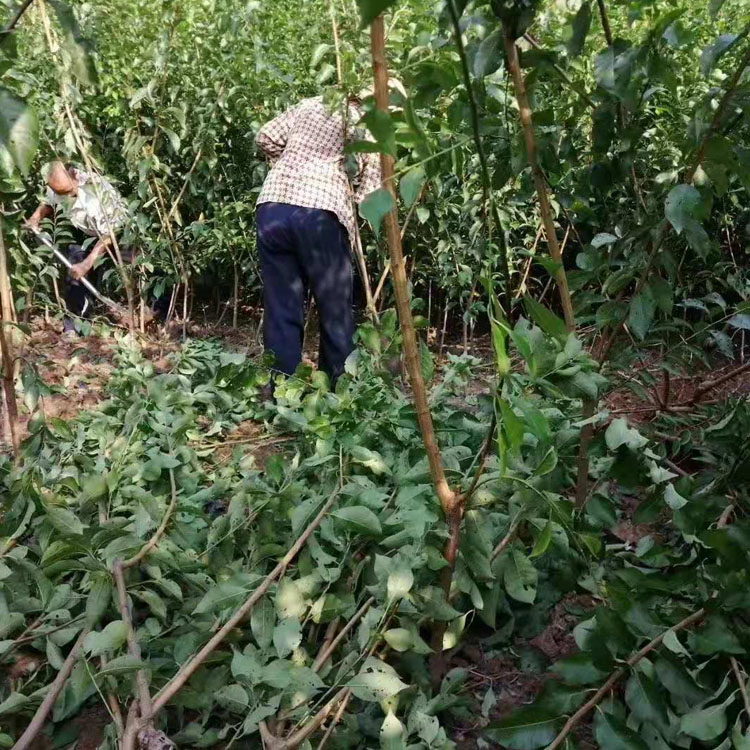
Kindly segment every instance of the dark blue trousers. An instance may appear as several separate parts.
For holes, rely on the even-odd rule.
[[[258,245],[264,288],[264,346],[275,355],[278,369],[291,376],[301,361],[304,331],[304,306],[309,287],[317,306],[320,323],[320,349],[319,366],[334,381],[343,373],[345,361],[353,349],[354,319],[352,303],[353,284],[348,233],[333,212],[278,203],[262,203],[257,208],[257,227]]]

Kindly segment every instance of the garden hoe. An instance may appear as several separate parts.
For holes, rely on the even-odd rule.
[[[93,284],[84,277],[79,280],[93,296],[106,306],[121,320],[127,320],[129,315],[128,311],[123,307],[109,298],[99,292]],[[33,230],[33,232],[39,242],[52,251],[52,252],[68,269],[72,268],[72,263],[55,247],[46,234]]]

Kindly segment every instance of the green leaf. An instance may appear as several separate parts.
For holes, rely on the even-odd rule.
[[[93,474],[85,478],[82,484],[82,490],[83,502],[96,501],[103,498],[108,494],[107,474]]]
[[[597,249],[603,246],[608,245],[615,244],[618,240],[618,236],[608,233],[600,233],[595,235],[591,242],[592,247]]]
[[[596,56],[594,63],[594,73],[597,84],[610,94],[621,100],[627,98],[628,90],[634,65],[639,54],[639,49],[633,47],[627,42],[617,38],[613,46],[609,47],[603,52]]]
[[[140,670],[147,670],[150,668],[148,663],[142,660],[126,654],[107,662],[106,666],[97,673],[100,676],[121,674],[128,673]]]
[[[689,640],[691,648],[698,653],[704,655],[712,655],[717,653],[736,654],[744,654],[745,650],[742,646],[737,636],[731,631],[727,622],[721,615],[716,614],[709,617],[705,625],[699,630],[690,634]]]
[[[395,0],[357,0],[357,5],[359,9],[361,18],[361,27],[364,28],[370,25],[375,18],[397,1]]]
[[[635,732],[627,727],[623,721],[612,714],[605,711],[597,711],[594,719],[595,737],[599,746],[608,750],[649,750],[648,746],[644,740]]]
[[[637,719],[655,726],[662,733],[669,732],[669,723],[668,709],[663,697],[663,693],[653,680],[639,670],[634,670],[629,679],[626,686],[626,702]]]
[[[215,695],[215,699],[218,704],[233,713],[244,714],[247,712],[249,705],[249,698],[245,689],[240,684],[226,685],[220,688]]]
[[[415,167],[407,172],[401,179],[399,183],[399,189],[402,200],[406,208],[410,208],[418,198],[426,180],[426,175],[425,170],[421,167]]]
[[[361,446],[353,446],[350,450],[351,457],[355,462],[365,466],[378,476],[383,475],[389,475],[391,471],[381,454]]]
[[[27,175],[37,149],[38,139],[38,121],[35,111],[24,101],[18,98],[7,89],[0,87],[0,163],[11,161],[23,175]],[[10,159],[3,158],[4,152]]]
[[[29,697],[17,692],[11,692],[9,696],[0,705],[0,716],[16,713],[27,705],[30,701]]]
[[[643,436],[635,429],[629,427],[627,421],[622,418],[617,418],[610,423],[605,433],[605,438],[606,444],[610,451],[614,451],[623,445],[634,451],[638,451],[648,443],[648,439]]]
[[[529,296],[524,296],[524,305],[528,313],[539,326],[548,334],[559,340],[562,344],[565,342],[569,334],[564,321],[551,311]]]
[[[673,510],[678,510],[686,505],[688,501],[676,491],[672,483],[670,483],[665,486],[664,499],[668,506]]]
[[[366,125],[379,147],[380,152],[396,157],[396,146],[395,127],[389,113],[378,109],[374,109],[366,114],[363,119],[363,123]]]
[[[667,652],[662,651],[654,666],[656,674],[660,682],[669,692],[674,697],[684,701],[690,706],[702,703],[709,697],[706,691],[699,686],[684,666],[679,658]]]
[[[389,710],[382,724],[379,735],[381,750],[406,750],[406,733],[403,725],[393,712]]]
[[[49,0],[52,6],[62,29],[63,48],[69,58],[72,72],[81,84],[86,85],[96,84],[98,78],[96,69],[91,55],[92,45],[83,35],[77,20],[71,7],[66,3],[59,0]]]
[[[712,18],[716,18],[720,11],[726,0],[711,0],[709,7],[709,11]]]
[[[280,621],[273,631],[273,643],[279,658],[284,658],[294,651],[300,644],[302,640],[301,624],[297,618],[287,618]]]
[[[85,639],[83,646],[85,651],[91,656],[97,656],[109,651],[117,650],[124,644],[127,638],[128,630],[126,623],[121,620],[110,622],[101,632],[95,631],[88,634]]]
[[[538,573],[530,561],[519,549],[513,548],[504,565],[504,583],[507,593],[514,599],[531,605],[536,598]]]
[[[245,652],[234,651],[231,663],[231,672],[232,676],[239,680],[245,680],[252,685],[262,681],[263,673],[263,667],[251,648],[245,648]]]
[[[377,702],[385,700],[399,693],[408,686],[400,680],[395,670],[389,665],[374,657],[368,657],[360,672],[348,683],[347,687],[351,688],[354,695],[361,700],[371,702]]]
[[[359,213],[361,217],[368,221],[377,237],[379,237],[381,223],[385,216],[395,208],[395,204],[391,194],[386,188],[380,188],[370,193],[369,193],[361,203],[359,209]]]
[[[523,443],[524,427],[522,422],[513,410],[510,404],[504,398],[498,398],[501,414],[501,425],[511,452],[517,452]]]
[[[167,620],[167,608],[162,598],[155,592],[149,589],[144,588],[133,592],[133,595],[147,604],[155,615],[162,620]]]
[[[535,545],[530,555],[530,559],[542,556],[546,551],[549,546],[552,539],[552,524],[548,521],[537,538]]]
[[[582,4],[574,19],[572,25],[572,35],[568,42],[567,47],[568,57],[573,58],[577,57],[582,53],[592,20],[591,4],[587,1]]]
[[[491,740],[511,750],[535,750],[547,746],[555,737],[557,733],[556,724],[556,715],[535,706],[519,708],[506,718],[489,724],[485,731],[486,736]]]
[[[712,740],[724,734],[727,728],[728,722],[725,709],[736,699],[732,694],[724,703],[691,712],[683,715],[680,720],[680,731],[690,736],[702,741]]]
[[[502,30],[498,28],[483,39],[479,45],[474,59],[473,70],[474,76],[481,79],[493,73],[499,69],[503,61],[503,41]]]
[[[656,302],[648,289],[644,287],[644,290],[634,297],[631,301],[628,316],[628,325],[631,330],[640,341],[644,340],[653,322],[656,309]]]
[[[682,233],[694,220],[701,203],[701,196],[697,189],[691,185],[685,184],[680,184],[671,189],[665,201],[665,216],[678,234]]]
[[[403,562],[399,562],[389,571],[387,582],[387,589],[388,599],[392,602],[404,598],[412,588],[414,581],[413,571]]]
[[[64,536],[76,535],[77,536],[82,535],[86,527],[77,517],[74,513],[67,509],[59,506],[48,506],[46,509],[46,515],[51,524]]]
[[[111,580],[109,574],[101,572],[93,575],[91,590],[87,598],[86,605],[86,621],[89,626],[95,626],[107,610],[110,601],[112,586]]]
[[[554,672],[560,675],[564,682],[573,685],[585,685],[598,682],[608,675],[607,673],[597,668],[593,663],[591,654],[587,653],[580,653],[570,657],[560,660],[554,664],[552,668]]]
[[[739,313],[731,317],[727,322],[728,325],[734,328],[746,330],[750,330],[750,314],[744,313]]]
[[[435,373],[435,363],[433,355],[425,341],[420,340],[420,366],[425,382],[429,385],[433,380]]]
[[[712,43],[703,50],[700,60],[700,68],[702,73],[705,77],[709,76],[713,68],[723,55],[727,53],[744,36],[730,33],[721,35]]]
[[[275,623],[276,619],[275,609],[269,598],[265,597],[253,608],[251,616],[251,630],[259,647],[262,649],[268,648],[272,642]]]
[[[507,353],[507,330],[504,325],[499,322],[493,317],[490,318],[491,325],[493,348],[495,352],[498,377],[502,378],[510,372],[511,364],[510,358]]]
[[[407,651],[411,648],[413,641],[411,631],[404,628],[393,628],[384,632],[383,636],[389,646],[398,652],[403,652]]]
[[[342,521],[355,533],[379,536],[382,534],[382,528],[379,520],[375,514],[368,508],[364,506],[349,506],[336,510],[331,514]]]

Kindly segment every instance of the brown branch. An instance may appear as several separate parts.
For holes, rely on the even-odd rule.
[[[566,738],[579,722],[604,699],[618,681],[628,672],[628,668],[633,667],[647,655],[661,644],[665,636],[670,632],[675,632],[687,628],[701,620],[706,615],[706,610],[701,608],[674,626],[666,630],[647,644],[627,660],[626,665],[615,670],[595,694],[568,719],[563,728],[546,750],[555,750],[562,745]]]
[[[570,78],[563,68],[556,63],[553,63],[552,66],[555,71],[583,100],[587,105],[593,109],[597,107],[596,103],[593,101],[586,91]],[[524,39],[533,47],[538,50],[544,50],[537,40],[529,33],[524,33]]]
[[[155,698],[150,713],[143,717],[150,720],[176,695],[205,660],[252,610],[254,606],[265,594],[273,583],[293,560],[322,521],[338,496],[338,492],[334,492],[321,509],[316,517],[302,533],[284,556],[253,593],[218,632],[208,641],[201,651],[182,667]]]
[[[734,656],[730,656],[730,661],[744,704],[746,714],[750,719],[750,698],[748,694],[747,686],[739,664],[737,660]]]
[[[166,511],[161,523],[147,543],[141,548],[137,554],[121,563],[122,569],[128,569],[140,563],[146,556],[158,543],[164,534],[177,504],[177,491],[173,469],[169,467],[169,472],[171,488],[171,501]]]
[[[87,625],[82,631],[72,648],[54,680],[51,684],[41,704],[23,733],[13,746],[11,750],[27,750],[43,727],[48,716],[68,680],[78,658],[85,638],[91,630]]]
[[[117,590],[121,617],[127,628],[127,638],[129,654],[135,659],[141,661],[141,650],[132,623],[124,577],[124,564],[119,560],[115,560],[113,566],[113,573]],[[144,670],[137,670],[136,678],[141,715],[146,716],[151,713],[151,698],[148,683],[148,679]]]
[[[522,519],[521,518],[521,514],[519,513],[515,520],[511,524],[504,538],[500,541],[491,554],[490,560],[493,561],[504,551],[511,542],[515,536]]]
[[[394,160],[391,155],[380,153],[383,187],[392,195],[393,209],[385,216],[385,228],[391,263],[396,301],[402,334],[405,359],[411,385],[416,413],[429,463],[432,481],[446,517],[461,511],[460,500],[447,482],[440,450],[437,440],[427,397],[427,392],[421,368],[419,350],[411,312],[401,238],[399,229],[395,191],[393,186]],[[385,50],[385,36],[383,19],[380,15],[371,24],[371,45],[377,109],[387,114],[389,105],[387,60]]]
[[[316,750],[323,750],[328,740],[332,734],[335,728],[340,721],[351,697],[351,691],[342,700],[330,724],[326,730]]]
[[[421,199],[424,194],[427,183],[424,183],[417,197],[410,207],[406,215],[403,226],[401,227],[400,234],[402,243],[408,227],[418,205]],[[377,303],[378,300],[391,269],[390,259],[386,264],[379,281],[373,296],[374,303]]]
[[[493,410],[490,426],[484,443],[479,456],[479,466],[476,472],[471,485],[464,495],[464,504],[468,503],[473,495],[484,472],[486,465],[487,459],[491,450],[497,425],[497,413]]]
[[[20,433],[18,425],[18,409],[16,400],[12,345],[6,334],[6,324],[12,323],[12,299],[2,227],[3,216],[0,214],[0,311],[0,354],[3,373],[2,382],[7,429],[9,433],[14,455],[17,460],[20,446]]]
[[[572,332],[575,328],[575,318],[561,251],[558,241],[545,178],[539,163],[531,108],[526,91],[525,82],[521,71],[516,43],[511,34],[504,32],[504,41],[509,70],[513,83],[524,135],[528,162],[531,168],[537,194],[542,221],[544,225],[549,254],[558,266],[553,275],[557,284],[567,328]]]
[[[316,672],[320,671],[330,658],[342,641],[369,609],[375,601],[375,597],[370,597],[345,625],[335,638],[333,638],[329,644],[323,648],[316,658],[312,668]]]
[[[5,28],[0,33],[0,38],[11,32],[17,25],[25,12],[34,0],[23,0],[23,1]]]
[[[519,299],[524,292],[526,284],[534,258],[536,249],[544,228],[544,224],[541,222],[535,237],[525,268],[524,273],[517,290],[514,296],[514,300]]]
[[[750,370],[750,361],[724,375],[714,379],[705,381],[702,385],[697,388],[690,401],[685,403],[695,403],[701,399],[707,392],[722,385],[727,382]]]
[[[350,688],[342,688],[319,710],[315,716],[287,738],[278,743],[277,747],[284,750],[293,750],[303,743],[316,731],[317,731],[326,719],[337,706],[343,701],[347,700],[351,692]]]

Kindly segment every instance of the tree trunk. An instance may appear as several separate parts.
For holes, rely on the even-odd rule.
[[[532,113],[520,67],[517,48],[514,39],[506,33],[504,40],[509,69],[513,82],[523,129],[528,161],[531,167],[539,204],[542,221],[544,225],[550,256],[559,265],[554,275],[556,280],[567,327],[571,331],[575,329],[575,322],[571,299],[561,253],[557,237],[544,174],[539,163],[533,126]]]
[[[8,324],[12,322],[12,303],[10,299],[10,282],[7,272],[7,266],[2,224],[3,219],[0,213],[0,292],[2,296],[2,304],[0,308],[0,353],[2,362],[3,374],[2,380],[5,409],[5,422],[14,453],[17,457],[20,441],[20,437],[17,423],[18,414],[15,390],[14,368],[13,364],[14,360],[11,339],[7,334]]]
[[[232,327],[235,331],[238,326],[239,293],[239,269],[236,261],[234,264],[234,278],[233,301],[233,310]]]
[[[380,153],[383,187],[390,192],[393,200],[393,208],[384,218],[392,271],[394,290],[402,334],[404,352],[416,410],[434,485],[446,517],[451,518],[462,511],[461,500],[451,488],[447,481],[428,402],[426,387],[421,369],[418,344],[411,311],[397,209],[397,202],[394,186],[394,160],[391,155]],[[376,108],[387,114],[389,107],[388,74],[385,46],[385,35],[383,18],[379,15],[373,22],[371,28],[371,46],[375,87]]]

